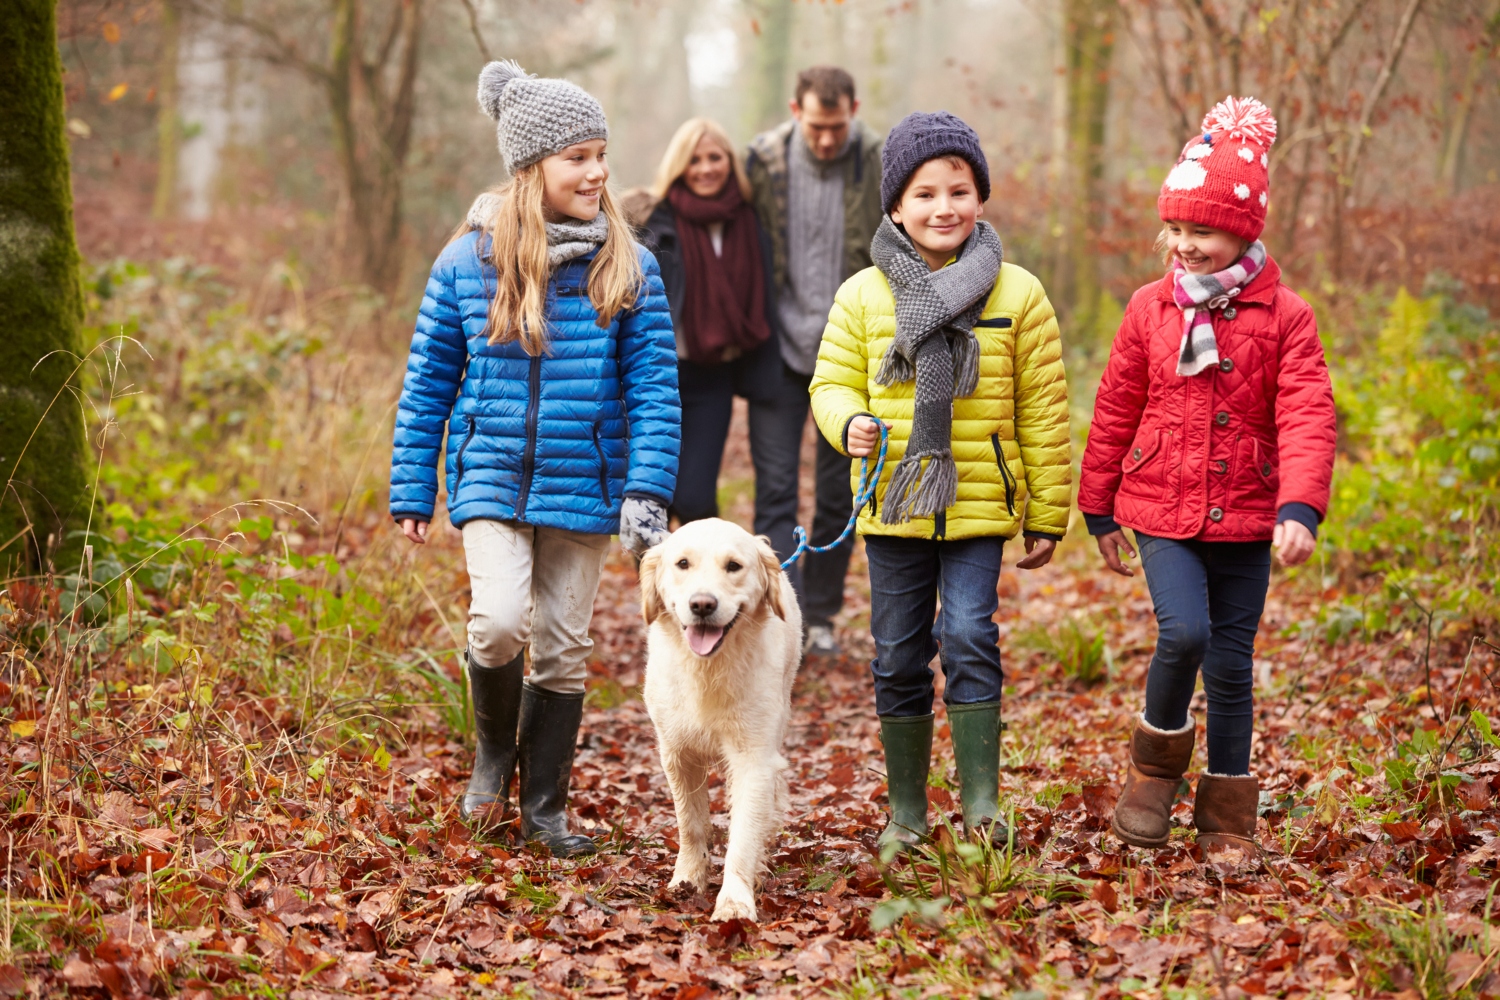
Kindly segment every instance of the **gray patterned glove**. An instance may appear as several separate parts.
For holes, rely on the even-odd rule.
[[[629,551],[639,556],[669,537],[667,508],[657,500],[641,497],[625,497],[621,508],[619,535],[622,545]]]

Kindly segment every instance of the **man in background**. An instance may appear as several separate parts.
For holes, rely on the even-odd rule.
[[[808,391],[822,334],[838,288],[852,274],[872,264],[869,246],[883,215],[880,197],[881,139],[855,117],[859,107],[853,77],[840,67],[816,66],[799,73],[790,107],[793,119],[755,137],[746,158],[754,208],[770,238],[784,390],[773,403],[751,403],[752,438],[774,452],[762,466],[776,470],[767,482],[757,482],[755,530],[767,536],[782,559],[791,553],[797,516],[799,459],[809,408]],[[844,581],[853,545],[852,538],[831,553],[808,554],[788,571],[806,622],[805,652],[818,656],[838,653],[831,622],[842,606]],[[830,544],[843,531],[853,509],[848,460],[816,433],[815,512],[809,541],[814,545]]]

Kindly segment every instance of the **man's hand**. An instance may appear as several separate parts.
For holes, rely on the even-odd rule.
[[[848,425],[846,439],[848,454],[853,457],[860,458],[871,455],[879,441],[881,424],[868,416],[857,416]]]
[[[1122,561],[1122,551],[1126,558],[1135,558],[1137,554],[1120,529],[1097,537],[1097,543],[1100,553],[1109,569],[1118,574],[1129,577],[1134,575],[1134,571]]]
[[[1316,545],[1316,539],[1306,525],[1294,520],[1285,520],[1275,526],[1273,534],[1273,543],[1280,561],[1285,566],[1295,566],[1304,563],[1312,554]]]
[[[1053,539],[1028,537],[1023,540],[1027,555],[1016,563],[1017,568],[1029,570],[1039,568],[1050,562],[1055,551],[1057,543]]]
[[[399,522],[403,534],[412,542],[419,545],[426,544],[429,523],[406,517]]]

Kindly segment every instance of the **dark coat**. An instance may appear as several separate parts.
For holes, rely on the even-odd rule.
[[[724,363],[731,368],[736,395],[759,401],[769,401],[778,397],[782,384],[782,363],[778,340],[780,336],[771,271],[772,248],[769,236],[757,219],[765,292],[765,315],[772,332],[769,339],[753,351]],[[676,335],[683,336],[682,315],[687,277],[680,245],[675,211],[669,201],[663,199],[655,208],[639,232],[641,242],[657,259]],[[694,364],[680,357],[679,364]]]

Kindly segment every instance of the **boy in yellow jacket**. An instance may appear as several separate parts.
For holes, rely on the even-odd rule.
[[[1048,563],[1069,522],[1071,462],[1066,386],[1056,316],[1037,278],[1006,262],[995,230],[979,218],[991,190],[986,160],[974,130],[950,113],[909,114],[884,142],[881,193],[886,215],[871,246],[875,265],[854,275],[840,287],[824,334],[810,391],[816,422],[829,442],[855,458],[873,453],[882,421],[889,430],[888,460],[873,501],[859,515],[871,577],[871,629],[877,652],[872,668],[886,760],[891,819],[880,839],[912,845],[928,832],[926,791],[933,731],[933,655],[940,655],[966,831],[1003,843],[1010,835],[999,822],[998,771],[1002,678],[995,616],[1003,543],[1022,531],[1027,555],[1016,564],[1030,570]]]

